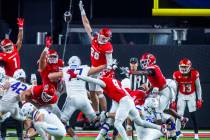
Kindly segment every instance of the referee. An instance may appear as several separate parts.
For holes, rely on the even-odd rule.
[[[149,82],[145,75],[138,75],[130,74],[129,76],[131,84],[131,90],[135,90],[140,88],[142,85],[143,84],[147,84],[145,85],[149,86]],[[130,57],[130,70],[133,71],[138,71],[138,65],[139,67],[138,59],[136,57],[132,57],[131,59]]]
[[[145,75],[138,75],[130,74],[129,76],[131,88],[130,86],[131,91],[132,90],[136,90],[140,88],[141,88],[142,85],[145,84],[148,86],[149,86],[149,82],[146,77]],[[129,119],[127,119],[127,122],[126,127],[127,133],[129,140],[134,140],[133,131],[134,125],[133,127],[133,122]],[[139,67],[138,58],[134,57],[133,57],[129,59],[131,60],[129,62],[130,66],[130,71],[138,71],[138,65]]]

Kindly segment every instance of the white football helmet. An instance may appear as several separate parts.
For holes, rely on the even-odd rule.
[[[18,69],[14,72],[13,77],[14,78],[17,80],[20,78],[26,79],[26,74],[24,70],[22,69]]]
[[[38,109],[32,104],[28,102],[24,104],[23,105],[21,109],[21,111],[25,117],[32,118],[33,117],[33,113],[35,109],[36,110]]]
[[[6,72],[5,74],[5,69],[1,67],[0,68],[0,82],[4,82],[5,80]]]
[[[159,105],[159,96],[155,96],[157,97],[150,97],[146,98],[144,105],[147,109],[148,108],[154,109],[158,107]]]
[[[77,56],[73,56],[69,58],[68,65],[71,66],[80,66],[81,65],[81,61],[79,57]]]

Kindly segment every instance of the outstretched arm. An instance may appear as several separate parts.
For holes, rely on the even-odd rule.
[[[44,70],[46,66],[46,59],[47,53],[52,44],[52,38],[49,36],[47,36],[45,42],[46,46],[42,53],[41,54],[39,61],[39,70],[40,72]]]
[[[77,78],[87,82],[89,82],[99,85],[103,88],[107,87],[106,86],[105,82],[101,81],[103,80],[93,78],[91,77],[85,76],[77,75]]]
[[[22,48],[23,37],[23,33],[24,19],[22,18],[17,18],[17,22],[19,29],[19,31],[16,44],[18,51]]]
[[[83,2],[82,4],[82,0],[80,0],[79,4],[80,12],[81,12],[81,16],[84,28],[85,28],[85,30],[87,33],[91,41],[92,40],[93,40],[92,32],[93,32],[88,19],[85,12]]]
[[[91,75],[101,72],[102,70],[106,68],[106,65],[100,65],[102,66],[95,67],[91,67],[88,73],[88,76]]]
[[[99,79],[92,78],[87,76],[83,76],[75,74],[72,70],[68,70],[68,72],[67,72],[70,76],[72,78],[77,78],[87,82],[89,82],[99,85],[103,88],[107,87],[106,86],[105,82]]]

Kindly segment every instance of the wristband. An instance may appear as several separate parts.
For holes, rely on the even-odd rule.
[[[84,8],[82,11],[81,9],[81,15],[84,16],[86,15]]]
[[[49,50],[48,46],[47,48],[46,46],[44,50],[42,51],[46,52],[50,51]]]

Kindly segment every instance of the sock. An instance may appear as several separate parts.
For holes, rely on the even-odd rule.
[[[190,115],[192,119],[193,123],[193,127],[195,135],[196,134],[198,134],[198,127],[196,117],[195,112],[191,112]]]
[[[73,138],[73,140],[79,140],[77,135],[74,135]]]
[[[131,140],[132,140],[132,136],[128,136],[128,139]]]

